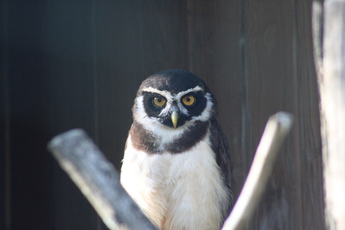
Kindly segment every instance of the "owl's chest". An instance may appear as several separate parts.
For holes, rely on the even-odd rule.
[[[127,191],[134,199],[153,222],[162,229],[219,229],[222,217],[222,210],[220,210],[220,203],[228,201],[228,195],[220,175],[219,168],[215,160],[215,155],[206,139],[201,141],[194,147],[185,152],[178,154],[172,154],[165,152],[161,154],[154,154],[150,155],[132,148],[130,137],[129,137],[121,174],[121,182]]]

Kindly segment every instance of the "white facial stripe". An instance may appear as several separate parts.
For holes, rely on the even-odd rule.
[[[175,96],[178,100],[179,99],[185,95],[191,92],[203,91],[203,90],[200,86],[196,86],[196,87],[189,89],[185,91],[180,92]]]
[[[168,104],[164,107],[159,115],[160,116],[166,116],[169,112],[171,108],[172,104],[170,103],[166,103]]]
[[[178,106],[181,112],[186,115],[188,116],[189,114],[188,110],[181,104],[183,103],[178,103]]]
[[[195,120],[205,121],[209,120],[210,117],[212,113],[212,110],[213,104],[211,100],[211,95],[212,94],[208,93],[204,96],[207,98],[207,102],[206,107],[202,113],[201,114],[201,115],[194,117],[192,118]]]
[[[145,110],[143,106],[143,96],[140,96],[135,99],[136,100],[135,105],[136,103],[136,107],[134,107],[135,110],[133,114],[134,115],[134,119],[138,121],[143,121],[145,117],[147,117]]]
[[[143,96],[140,96],[136,98],[136,106],[135,110],[133,114],[134,116],[134,120],[135,120],[141,124],[146,124],[149,126],[151,126],[155,124],[160,124],[158,120],[156,118],[152,117],[151,118],[147,116],[143,103]]]
[[[171,93],[169,91],[163,90],[164,91],[160,90],[150,87],[147,88],[144,88],[142,91],[146,92],[155,93],[159,94],[163,96],[168,100],[172,98],[173,97]]]
[[[172,94],[168,91],[164,90],[160,90],[150,87],[142,89],[142,91],[147,92],[156,93],[161,95],[167,98],[168,99],[172,98],[177,99],[179,99],[186,94],[187,94],[191,92],[203,91],[203,90],[200,86],[196,86],[196,87],[183,91],[182,91],[177,94]]]
[[[189,89],[185,91],[183,91],[179,93],[175,96],[178,101],[180,101],[182,97],[189,93],[193,92],[202,91],[204,90],[199,86],[196,86],[196,87]],[[180,103],[178,103],[178,106],[181,112],[188,116],[189,114],[188,110]]]

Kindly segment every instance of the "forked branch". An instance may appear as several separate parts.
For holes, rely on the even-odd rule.
[[[280,112],[270,117],[268,121],[255,155],[251,168],[243,188],[239,197],[230,215],[223,226],[223,230],[239,230],[244,229],[245,226],[249,221],[263,193],[270,175],[279,149],[283,141],[289,132],[293,122],[293,116],[284,112]]]
[[[107,161],[105,157],[83,130],[76,129],[57,136],[49,143],[48,147],[60,165],[66,172],[93,206],[97,212],[109,229],[117,229],[121,228],[130,229],[151,230],[156,229],[140,210],[140,209],[129,196],[121,186],[118,173],[111,163]],[[268,122],[258,149],[251,169],[241,194],[230,216],[222,229],[242,229],[245,224],[250,218],[264,190],[268,178],[271,173],[276,154],[283,140],[291,128],[293,117],[286,113],[280,112],[270,118]]]

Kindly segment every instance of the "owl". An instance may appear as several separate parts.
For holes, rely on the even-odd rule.
[[[192,73],[185,70],[176,69],[162,71],[152,75],[143,81],[137,92],[133,108],[133,120],[126,143],[121,173],[121,183],[127,192],[136,202],[145,214],[157,228],[164,230],[219,230],[232,207],[231,169],[228,143],[216,119],[217,111],[217,101],[204,81]]]

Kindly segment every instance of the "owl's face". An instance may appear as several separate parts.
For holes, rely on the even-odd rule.
[[[143,81],[138,91],[133,110],[133,114],[134,120],[147,127],[151,125],[151,129],[159,128],[176,129],[180,129],[191,125],[198,121],[204,122],[215,116],[216,110],[216,102],[205,83],[199,78],[190,72],[182,70],[166,70],[151,76]]]

